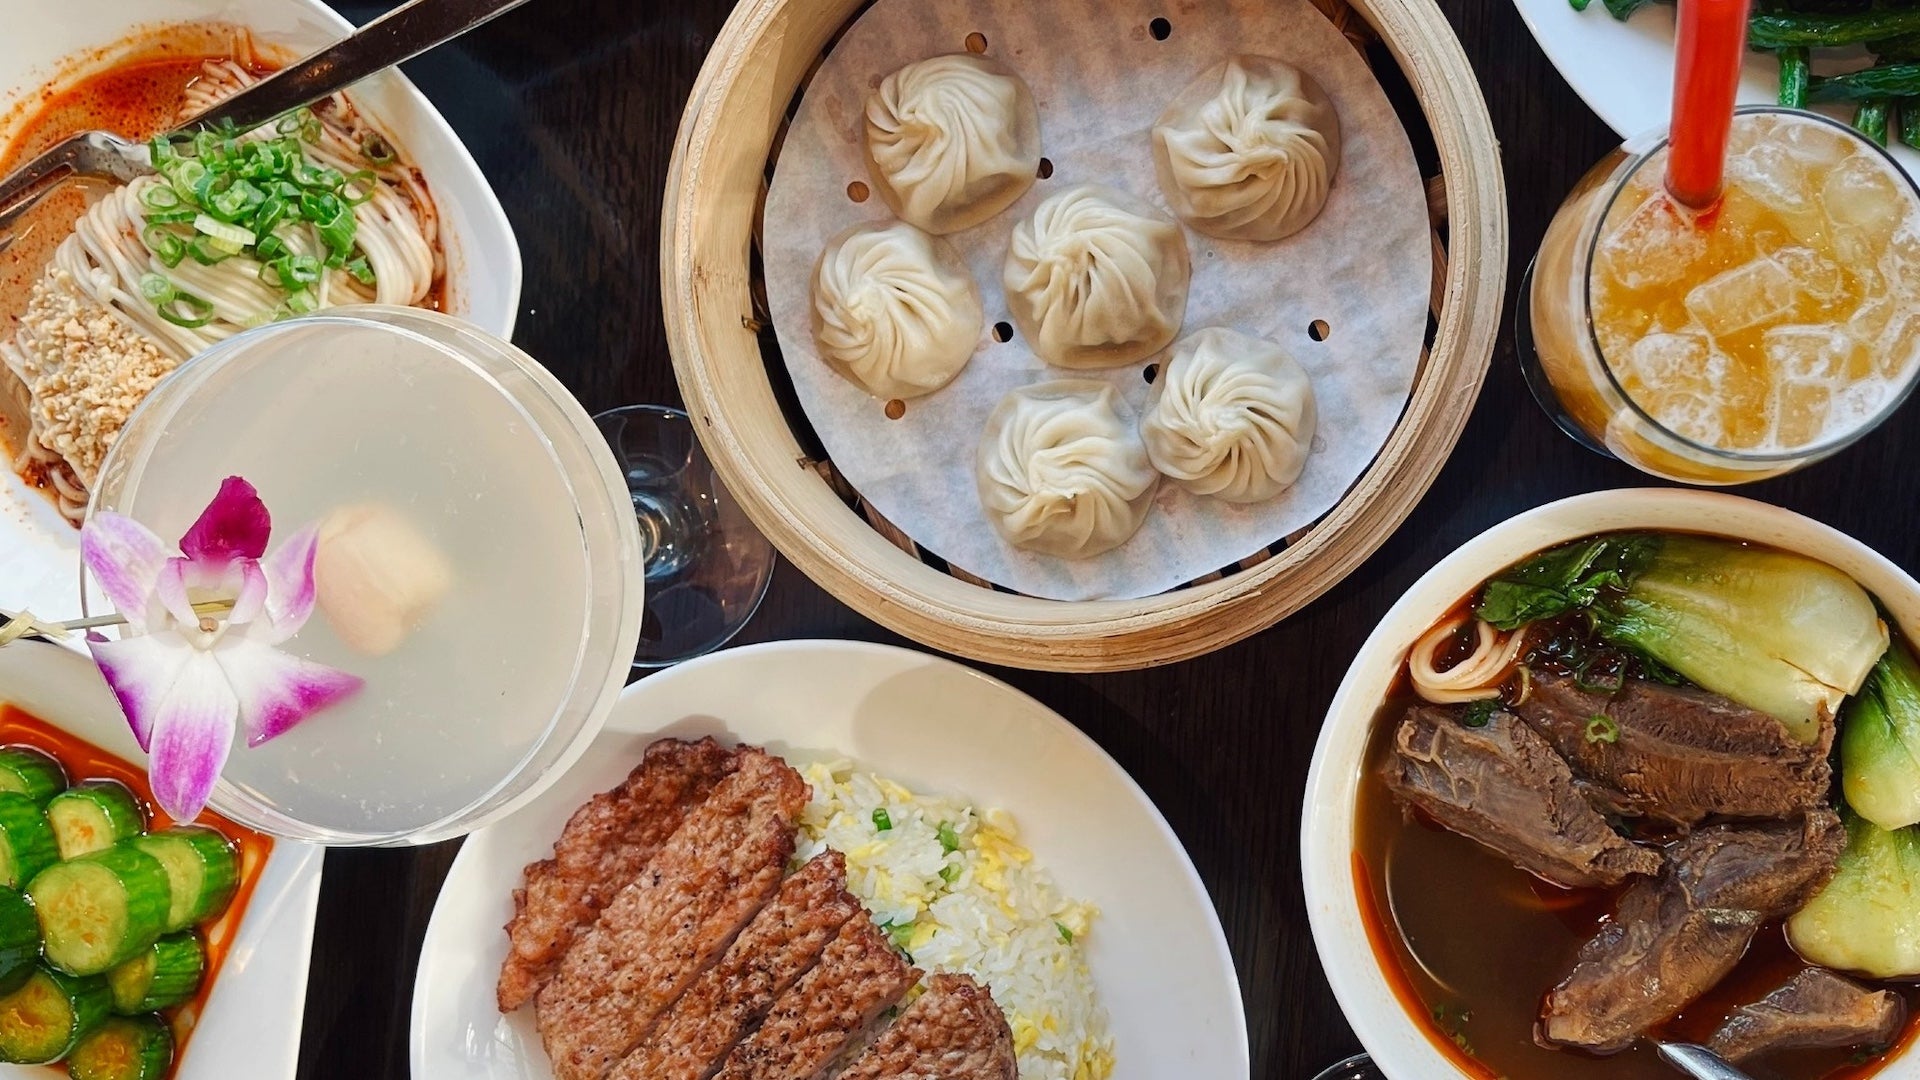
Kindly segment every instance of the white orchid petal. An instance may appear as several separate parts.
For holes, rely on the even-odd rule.
[[[158,576],[167,559],[165,545],[156,534],[134,520],[109,511],[101,511],[91,516],[83,527],[81,535],[81,556],[91,575],[117,611],[136,632],[146,629],[150,602]]]
[[[143,750],[150,750],[153,725],[162,706],[195,650],[177,634],[140,635],[112,641],[96,633],[88,635],[87,643],[97,666],[119,702],[137,742]]]
[[[265,609],[269,601],[270,586],[268,578],[259,563],[250,559],[242,559],[237,564],[241,582],[233,607],[226,617],[228,623],[235,626],[251,624]]]
[[[310,525],[295,533],[260,562],[269,586],[266,613],[266,627],[252,631],[250,636],[267,644],[279,644],[297,633],[311,615],[316,601],[315,567],[319,530],[317,525]]]
[[[239,702],[219,663],[209,651],[192,650],[170,690],[160,703],[153,718],[148,774],[155,799],[176,821],[189,822],[197,816],[218,780],[232,746]]]
[[[191,585],[187,578],[193,573],[191,561],[177,557],[168,560],[159,573],[155,588],[155,596],[173,621],[183,627],[195,627],[198,622],[198,614],[193,610],[190,593]]]
[[[287,731],[311,714],[358,692],[365,682],[358,676],[285,653],[250,635],[227,635],[213,652],[239,702],[239,713],[251,747],[257,746]]]

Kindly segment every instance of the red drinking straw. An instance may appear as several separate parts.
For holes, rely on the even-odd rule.
[[[1693,210],[1706,210],[1718,202],[1722,186],[1727,142],[1744,53],[1750,0],[1679,0],[1675,80],[1665,185],[1672,198]]]

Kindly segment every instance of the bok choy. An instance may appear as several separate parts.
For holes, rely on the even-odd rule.
[[[1901,979],[1920,976],[1920,826],[1888,831],[1850,813],[1846,815],[1849,839],[1831,882],[1787,922],[1787,935],[1796,952],[1812,963],[1883,979]]]
[[[1613,534],[1581,541],[1536,555],[1489,582],[1475,610],[1479,617],[1504,630],[1573,612],[1586,612],[1601,638],[1736,702],[1779,718],[1795,736],[1810,743],[1818,738],[1821,716],[1836,716],[1844,698],[1858,691],[1890,640],[1869,594],[1839,570],[1804,556],[1696,535]]]
[[[1846,800],[1856,813],[1884,829],[1896,829],[1920,823],[1920,668],[1904,644],[1896,644],[1887,651],[1860,692],[1848,705],[1840,729],[1841,774]]]

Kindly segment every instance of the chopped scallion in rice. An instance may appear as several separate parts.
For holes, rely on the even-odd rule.
[[[982,812],[960,801],[921,795],[843,761],[803,769],[814,795],[802,818],[801,862],[830,847],[845,854],[851,891],[865,901],[882,930],[924,971],[967,971],[989,986],[1012,1030],[1021,1080],[1107,1080],[1114,1063],[1106,1015],[1098,1004],[1084,949],[1098,911],[1091,905],[1062,896],[1019,838],[1012,817],[999,809]]]

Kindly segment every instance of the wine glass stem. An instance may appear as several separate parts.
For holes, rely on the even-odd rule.
[[[696,509],[674,494],[655,490],[633,489],[631,495],[637,521],[646,578],[655,582],[678,575],[699,553],[704,544],[707,530],[705,520]]]

